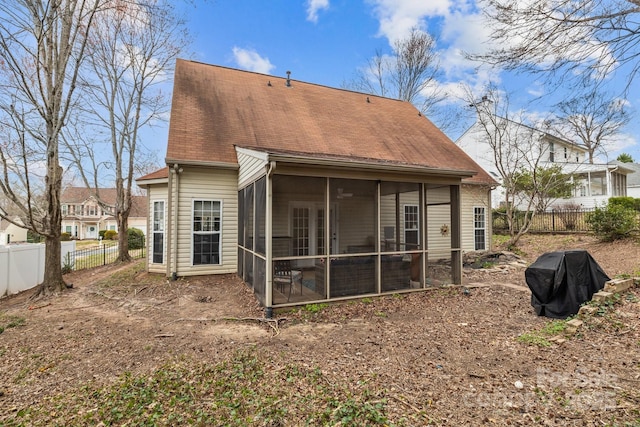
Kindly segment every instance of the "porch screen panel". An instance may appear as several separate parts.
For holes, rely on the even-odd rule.
[[[244,247],[250,250],[254,250],[254,211],[255,213],[254,204],[254,185],[252,184],[245,188],[245,192],[244,194],[245,198],[244,203],[246,216],[245,214],[244,235]]]
[[[376,181],[343,179],[330,179],[330,203],[337,209],[334,229],[331,232],[331,238],[335,241],[331,242],[331,254],[341,254],[369,253],[375,251],[376,226],[377,222],[377,185]]]
[[[318,236],[321,218],[320,210],[324,209],[325,203],[325,195],[326,179],[300,176],[273,175],[272,222],[272,241],[274,257],[290,257],[314,255],[322,253],[323,240]]]
[[[255,218],[256,222],[255,233],[256,234],[255,239],[256,244],[255,246],[255,250],[258,254],[265,255],[266,253],[266,178],[264,177],[256,181],[254,190],[255,194]]]
[[[244,189],[238,190],[238,245],[244,248],[245,242],[245,225],[246,211],[245,202]]]
[[[414,252],[421,249],[422,234],[420,219],[421,215],[420,206],[420,185],[416,183],[398,182],[382,182],[380,190],[380,247],[382,252],[389,252],[380,257],[381,289],[384,292],[407,289],[419,286],[421,281],[422,255]]]

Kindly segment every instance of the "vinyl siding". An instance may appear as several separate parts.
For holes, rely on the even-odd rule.
[[[191,167],[185,167],[179,178],[179,193],[177,229],[177,272],[178,276],[183,276],[209,274],[236,273],[237,269],[237,220],[238,216],[237,189],[238,171],[228,170],[220,170]],[[221,265],[192,265],[192,228],[193,200],[212,200],[221,202]]]
[[[166,184],[159,184],[157,185],[151,185],[147,187],[148,201],[148,219],[145,229],[145,233],[148,238],[146,239],[147,249],[147,264],[149,272],[166,274],[167,251],[168,233],[168,188]],[[165,246],[162,264],[152,262],[153,250],[153,230],[150,228],[153,227],[153,205],[155,201],[165,201],[165,231],[164,242]]]
[[[265,155],[262,153],[257,153],[246,149],[236,148],[236,152],[239,165],[238,180],[238,188],[243,188],[247,185],[253,182],[266,173],[265,166],[267,163]]]
[[[486,187],[474,185],[463,185],[461,195],[461,213],[462,229],[461,237],[462,248],[464,252],[475,250],[474,224],[474,207],[485,207],[485,224],[486,228],[485,237],[486,246],[485,250],[490,250],[492,233],[491,226],[491,207],[489,203],[490,198],[489,191]]]

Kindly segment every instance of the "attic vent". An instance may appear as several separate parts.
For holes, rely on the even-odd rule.
[[[291,72],[292,71],[287,71],[286,73],[287,75],[286,86],[289,87],[291,86],[290,76]]]

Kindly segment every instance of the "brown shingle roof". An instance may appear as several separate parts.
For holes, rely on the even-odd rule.
[[[93,196],[94,192],[93,190],[85,187],[67,187],[61,192],[60,202],[63,204],[81,204]],[[132,203],[129,217],[146,217],[147,213],[147,196],[132,196]],[[115,205],[116,197],[116,188],[100,188],[99,193],[100,199],[106,204],[111,206]]]
[[[160,169],[143,176],[136,179],[136,181],[143,181],[148,180],[163,179],[168,178],[169,170],[168,166]]]
[[[446,170],[477,171],[478,175],[464,182],[495,182],[469,157],[410,103],[351,91],[291,80],[291,86],[287,86],[284,78],[182,60],[178,60],[176,66],[167,155],[167,161],[212,162],[237,163],[234,146],[303,154],[307,153],[339,159],[355,159]]]

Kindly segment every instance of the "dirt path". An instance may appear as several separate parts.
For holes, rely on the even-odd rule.
[[[516,341],[519,335],[547,326],[549,320],[534,316],[521,267],[465,271],[466,294],[459,288],[438,289],[427,292],[384,297],[279,313],[278,327],[254,320],[263,315],[250,290],[235,276],[210,276],[173,281],[143,272],[143,265],[106,268],[67,276],[75,288],[58,297],[34,304],[28,301],[28,293],[0,300],[0,319],[22,318],[25,325],[6,329],[0,336],[0,420],[49,396],[77,389],[84,384],[110,384],[125,372],[147,373],[178,357],[214,364],[241,348],[255,348],[279,361],[318,368],[336,383],[367,384],[386,390],[393,397],[388,409],[395,418],[424,412],[437,425],[601,425],[605,422],[638,420],[640,403],[640,294],[637,289],[609,316],[563,344],[541,347]],[[636,243],[605,245],[561,237],[556,247],[584,244],[609,275],[639,271],[640,251]],[[540,248],[550,248],[551,241],[530,241],[522,248],[528,262],[534,260]]]

